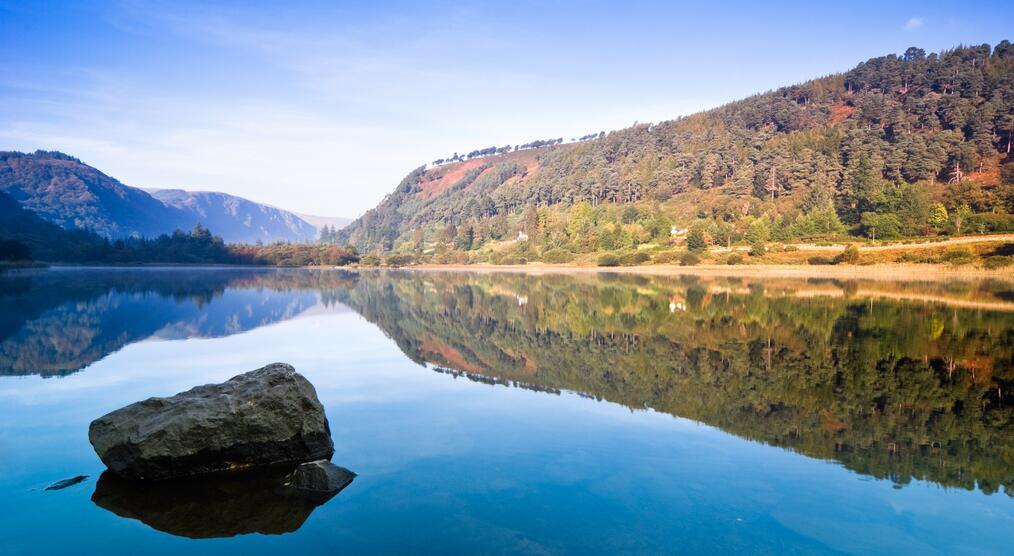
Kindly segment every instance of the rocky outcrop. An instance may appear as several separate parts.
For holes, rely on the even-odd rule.
[[[89,439],[103,463],[119,476],[130,479],[160,479],[248,469],[271,465],[290,465],[332,457],[333,447],[329,427],[323,408],[312,385],[289,365],[277,363],[235,377],[223,383],[200,386],[167,398],[152,398],[123,407],[93,421],[89,429]]]
[[[356,475],[347,469],[338,466],[326,460],[319,460],[298,465],[292,475],[291,484],[297,488],[305,491],[325,493],[337,493],[350,484]]]

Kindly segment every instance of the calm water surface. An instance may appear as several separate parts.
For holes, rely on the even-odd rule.
[[[554,276],[245,269],[57,269],[0,275],[0,554],[444,553],[575,554],[603,553],[1012,554],[1014,534],[1014,285],[998,281],[925,283],[604,275]],[[290,362],[316,385],[335,434],[335,462],[360,474],[348,488],[323,504],[287,499],[253,479],[193,484],[187,488],[125,487],[109,480],[86,438],[90,420],[127,403],[221,380],[275,361]],[[56,481],[84,475],[88,478],[59,490],[44,490]]]

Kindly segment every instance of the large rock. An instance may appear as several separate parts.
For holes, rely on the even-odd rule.
[[[247,469],[258,466],[290,464],[329,458],[334,453],[327,417],[312,385],[289,365],[277,363],[235,377],[223,383],[200,386],[167,398],[152,398],[123,407],[93,421],[89,429],[89,439],[103,463],[120,476],[130,479],[158,479]]]

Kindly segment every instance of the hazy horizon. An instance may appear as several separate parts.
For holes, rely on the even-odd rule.
[[[555,137],[570,138],[689,114],[766,90],[849,69],[868,58],[918,46],[930,51],[1008,39],[1014,18],[1001,2],[853,4],[847,12],[805,4],[682,7],[642,2],[613,6],[604,3],[461,6],[453,3],[285,6],[222,4],[212,6],[150,2],[96,2],[59,6],[0,2],[0,150],[60,150],[78,158],[129,185],[148,188],[220,191],[304,214],[355,217],[376,204],[414,167],[456,152]]]

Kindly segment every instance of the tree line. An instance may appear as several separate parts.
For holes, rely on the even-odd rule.
[[[512,146],[508,145],[501,147],[494,146],[473,150],[464,155],[459,155],[456,151],[452,156],[445,158],[440,158],[433,161],[432,165],[436,166],[447,163],[464,161],[482,157],[504,154],[518,151],[562,144],[564,138],[560,138],[545,140],[537,140],[522,144]],[[580,139],[583,140],[598,136],[593,134]]]

